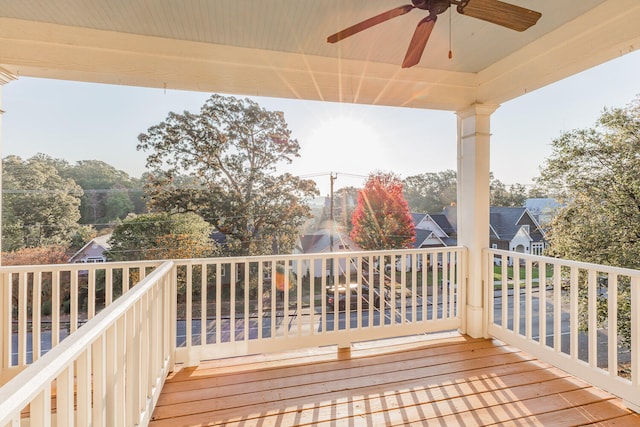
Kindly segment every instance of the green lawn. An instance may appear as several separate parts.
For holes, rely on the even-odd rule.
[[[502,281],[502,267],[494,265],[494,274],[493,276],[495,281]],[[507,275],[509,282],[509,288],[513,287],[514,269],[512,266],[507,266]],[[532,269],[532,280],[536,280],[534,283],[536,287],[538,282],[540,270],[535,265]],[[526,270],[525,266],[520,266],[518,270],[519,270],[519,276],[521,284],[526,278]],[[553,277],[553,266],[546,265],[546,274],[547,279]],[[497,290],[501,288],[501,284],[496,284],[494,288]]]

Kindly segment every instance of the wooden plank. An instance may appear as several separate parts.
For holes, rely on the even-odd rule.
[[[589,425],[587,426],[600,427],[635,427],[640,425],[640,415],[636,413],[626,413],[628,414],[618,417],[612,418],[607,420],[601,421]]]
[[[197,424],[207,420],[207,425],[217,425],[216,421],[221,424],[230,425],[255,421],[259,418],[262,425],[276,425],[281,422],[287,425],[295,419],[296,424],[310,424],[344,418],[366,416],[366,412],[381,412],[390,407],[405,408],[417,405],[432,405],[440,401],[449,401],[459,405],[454,399],[482,399],[486,404],[491,401],[496,405],[510,403],[515,393],[520,397],[534,397],[544,394],[552,394],[565,391],[578,389],[586,385],[570,378],[555,378],[555,374],[546,374],[549,380],[541,383],[541,377],[545,376],[544,369],[539,371],[502,377],[506,381],[490,381],[483,379],[453,384],[437,384],[430,386],[419,386],[419,381],[405,384],[395,384],[395,387],[358,389],[349,394],[339,393],[318,395],[313,404],[307,399],[285,400],[275,401],[268,405],[250,406],[242,413],[238,409],[193,415],[180,420],[181,423]],[[167,419],[167,423],[151,424],[155,426],[168,425],[173,421]],[[511,388],[510,384],[522,384]],[[443,375],[442,381],[447,381]],[[441,409],[440,415],[444,414]]]
[[[194,401],[201,402],[209,407],[220,407],[220,397],[225,396],[235,396],[247,394],[256,396],[260,396],[272,390],[278,390],[280,394],[287,392],[295,395],[301,392],[306,394],[317,393],[317,389],[324,389],[335,382],[335,389],[345,389],[343,385],[346,380],[350,378],[350,386],[354,387],[358,384],[382,383],[390,380],[410,379],[416,376],[414,370],[420,370],[428,375],[433,375],[449,373],[452,378],[456,377],[455,373],[464,373],[457,376],[465,377],[464,372],[468,370],[492,366],[497,363],[516,363],[526,359],[526,355],[522,353],[506,353],[499,348],[490,348],[474,352],[475,354],[482,353],[482,357],[470,358],[468,353],[443,355],[443,359],[435,361],[427,358],[415,359],[387,363],[380,365],[361,366],[348,369],[337,369],[325,372],[306,374],[302,373],[298,376],[290,376],[275,380],[269,379],[262,381],[224,385],[213,385],[208,388],[193,390],[189,390],[179,393],[167,393],[161,395],[156,410],[162,412],[162,407],[166,405],[174,405],[174,410],[182,407],[182,402],[186,405],[181,411],[190,411],[187,407]],[[303,390],[299,390],[302,374],[306,383]],[[497,360],[501,355],[499,362],[491,360]]]
[[[565,409],[563,410],[539,414],[534,417],[525,418],[502,423],[501,426],[506,426],[539,425],[543,426],[554,425],[566,426],[573,425],[579,425],[583,426],[587,425],[610,426],[636,426],[640,425],[640,415],[632,412],[627,409],[616,399],[607,400]]]
[[[451,371],[455,364],[447,364],[429,367],[427,361],[420,373],[409,369],[401,369],[383,374],[373,376],[365,374],[360,377],[354,377],[348,384],[344,375],[337,375],[333,382],[329,382],[326,377],[321,376],[315,383],[311,383],[308,377],[295,377],[289,387],[284,387],[281,381],[271,381],[267,387],[263,384],[249,389],[246,385],[238,385],[236,393],[231,393],[223,387],[212,388],[212,396],[208,399],[202,400],[203,392],[192,395],[195,400],[190,402],[183,399],[184,404],[173,405],[166,410],[176,416],[175,411],[179,410],[183,415],[188,413],[199,412],[206,408],[207,410],[222,409],[229,405],[238,406],[240,401],[249,406],[270,401],[270,396],[278,395],[282,398],[312,395],[334,391],[344,393],[344,389],[353,389],[358,387],[384,384],[390,382],[424,380],[430,376],[439,375],[437,381],[456,381]],[[491,360],[479,359],[463,360],[457,364],[466,368],[465,374],[460,376],[459,382],[466,381],[470,378],[488,378],[491,374],[487,369],[493,365],[503,370],[509,361],[517,364],[521,363],[520,355],[506,354],[504,358],[498,359],[492,356]],[[162,418],[165,411],[159,404],[156,409],[155,418]],[[535,363],[530,369],[540,368]]]
[[[458,345],[427,350],[421,349],[392,353],[377,356],[374,363],[370,357],[357,358],[352,355],[349,359],[338,360],[335,352],[328,358],[308,357],[293,361],[287,364],[278,363],[278,368],[273,368],[271,363],[262,365],[254,364],[240,371],[231,371],[227,369],[185,369],[182,375],[178,375],[168,380],[162,392],[167,393],[232,384],[236,384],[274,378],[280,379],[284,377],[306,375],[315,373],[334,372],[338,369],[347,370],[362,367],[369,367],[389,363],[398,363],[418,360],[422,361],[428,357],[431,364],[446,363],[450,361],[459,360],[465,353],[491,349],[492,353],[497,347],[490,342],[482,341],[474,343]],[[477,353],[479,358],[482,353]]]
[[[259,354],[239,357],[220,359],[209,361],[204,361],[196,368],[188,368],[192,372],[197,372],[215,369],[219,375],[225,372],[236,373],[243,365],[246,370],[251,370],[253,364],[260,363],[260,369],[274,368],[294,363],[294,359],[299,359],[303,361],[311,361],[308,357],[314,357],[313,361],[336,360],[336,346],[319,347],[295,350],[279,353]],[[455,343],[464,344],[479,342],[492,342],[488,340],[471,338],[462,336],[455,336],[438,340],[434,340],[417,337],[408,337],[401,339],[394,338],[358,343],[353,344],[349,353],[351,358],[379,355],[384,352],[391,352],[396,353],[404,350],[425,348],[427,346],[433,351],[441,347],[446,348]],[[169,376],[168,381],[186,374],[181,369]],[[496,341],[496,345],[505,345]],[[229,368],[226,372],[223,368]]]
[[[565,425],[593,423],[600,425],[640,425],[640,416],[625,409],[619,399],[513,348],[492,340],[469,340],[465,338],[422,343],[415,341],[390,345],[373,342],[345,354],[324,348],[277,355],[259,355],[203,364],[195,369],[186,369],[168,379],[149,425],[154,427],[183,425],[229,426],[330,425],[440,425]]]
[[[397,392],[408,392],[415,393],[416,389],[438,388],[442,383],[461,388],[469,384],[495,381],[487,372],[486,368],[481,368],[474,371],[469,371],[469,379],[463,379],[453,382],[449,373],[427,379],[430,383],[420,377],[408,381],[387,383],[376,386],[370,385],[366,387],[351,389],[346,393],[342,390],[314,395],[314,407],[318,409],[324,406],[332,406],[335,402],[348,396],[353,403],[362,400],[369,395],[375,395],[393,390]],[[229,397],[227,409],[207,412],[200,415],[194,415],[193,420],[206,418],[229,419],[239,416],[245,419],[256,413],[268,413],[275,408],[279,411],[285,411],[281,408],[286,407],[296,411],[297,406],[304,406],[310,402],[309,396],[301,396],[284,400],[279,392],[275,391],[269,395],[270,399],[258,405],[237,396]],[[522,372],[522,367],[515,364],[499,365],[492,370],[492,374],[506,379],[504,385],[514,384],[537,383],[547,380],[560,378],[557,374],[568,376],[561,371],[555,372],[542,368],[527,372]]]

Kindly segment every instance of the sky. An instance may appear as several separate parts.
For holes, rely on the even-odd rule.
[[[101,160],[137,178],[144,172],[147,153],[136,150],[138,135],[164,120],[169,112],[198,111],[210,93],[106,85],[22,77],[2,86],[2,157],[14,154],[25,159],[39,153],[73,162],[81,160]],[[301,144],[300,156],[290,165],[281,166],[279,170],[316,180],[322,195],[329,193],[329,173],[337,174],[335,189],[345,186],[362,186],[368,174],[377,170],[394,172],[402,178],[423,173],[456,169],[456,115],[452,112],[253,97],[265,109],[282,111],[294,138]],[[551,142],[565,131],[592,127],[605,108],[624,107],[640,94],[640,51],[636,51],[597,67],[505,103],[493,114],[491,124],[491,169],[495,177],[508,185],[516,183],[530,185],[551,152]]]

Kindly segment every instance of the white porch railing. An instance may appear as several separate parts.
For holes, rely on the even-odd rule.
[[[640,271],[488,249],[486,253],[488,268],[487,286],[488,316],[488,333],[498,338],[589,382],[623,398],[630,408],[640,412]]]
[[[176,362],[195,364],[205,359],[329,344],[345,345],[360,340],[464,328],[466,250],[462,248],[430,249],[189,260],[0,268],[1,377],[16,377],[0,389],[0,426],[18,424],[30,413],[30,425],[48,425],[53,411],[58,425],[146,425],[168,369]],[[629,407],[640,410],[640,271],[630,270],[488,249],[485,253],[488,273],[486,279],[487,333],[528,352],[625,399]],[[340,288],[352,284],[354,290],[341,297]],[[56,393],[56,411],[51,408],[51,396]],[[40,309],[48,304],[52,307],[48,315]]]
[[[0,384],[5,382],[73,332],[141,280],[151,271],[161,263],[160,261],[139,262],[22,266],[0,267]]]
[[[84,325],[20,373],[0,389],[0,426],[16,426],[27,420],[30,426],[104,426],[147,425],[167,374],[172,364],[174,341],[170,331],[175,319],[171,317],[173,294],[173,263],[165,262],[119,299],[94,316]],[[53,390],[55,390],[55,409],[51,408]]]
[[[431,249],[338,253],[240,258],[222,258],[199,260],[176,260],[178,288],[178,312],[176,361],[191,364],[207,359],[332,344],[345,345],[356,341],[461,328],[464,303],[464,287],[457,284],[462,282],[465,249],[460,248]],[[355,290],[345,295],[344,309],[331,305],[331,298],[338,302],[341,288],[350,283]],[[278,275],[283,282],[281,286],[286,292],[278,293]]]
[[[330,344],[345,345],[353,341],[463,328],[465,248],[440,248],[430,249],[281,256],[117,263],[0,268],[0,299],[2,376],[15,377],[0,389],[0,426],[17,425],[28,418],[31,425],[80,425],[146,425],[168,370],[176,362],[195,364],[205,359]],[[52,309],[46,319],[38,308],[48,301]],[[341,299],[340,288],[354,288]],[[54,392],[57,400],[55,411],[50,407]]]

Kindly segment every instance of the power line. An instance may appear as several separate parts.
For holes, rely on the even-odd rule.
[[[368,176],[364,175],[348,173],[340,172],[336,172],[337,175],[341,175],[353,177],[360,178],[368,178]]]
[[[143,188],[137,189],[115,188],[111,189],[81,189],[80,191],[76,190],[50,190],[44,189],[40,190],[18,189],[3,189],[2,192],[4,194],[58,194],[62,193],[71,194],[76,194],[80,192],[87,193],[110,193],[114,192],[121,193],[125,193],[144,192]]]

